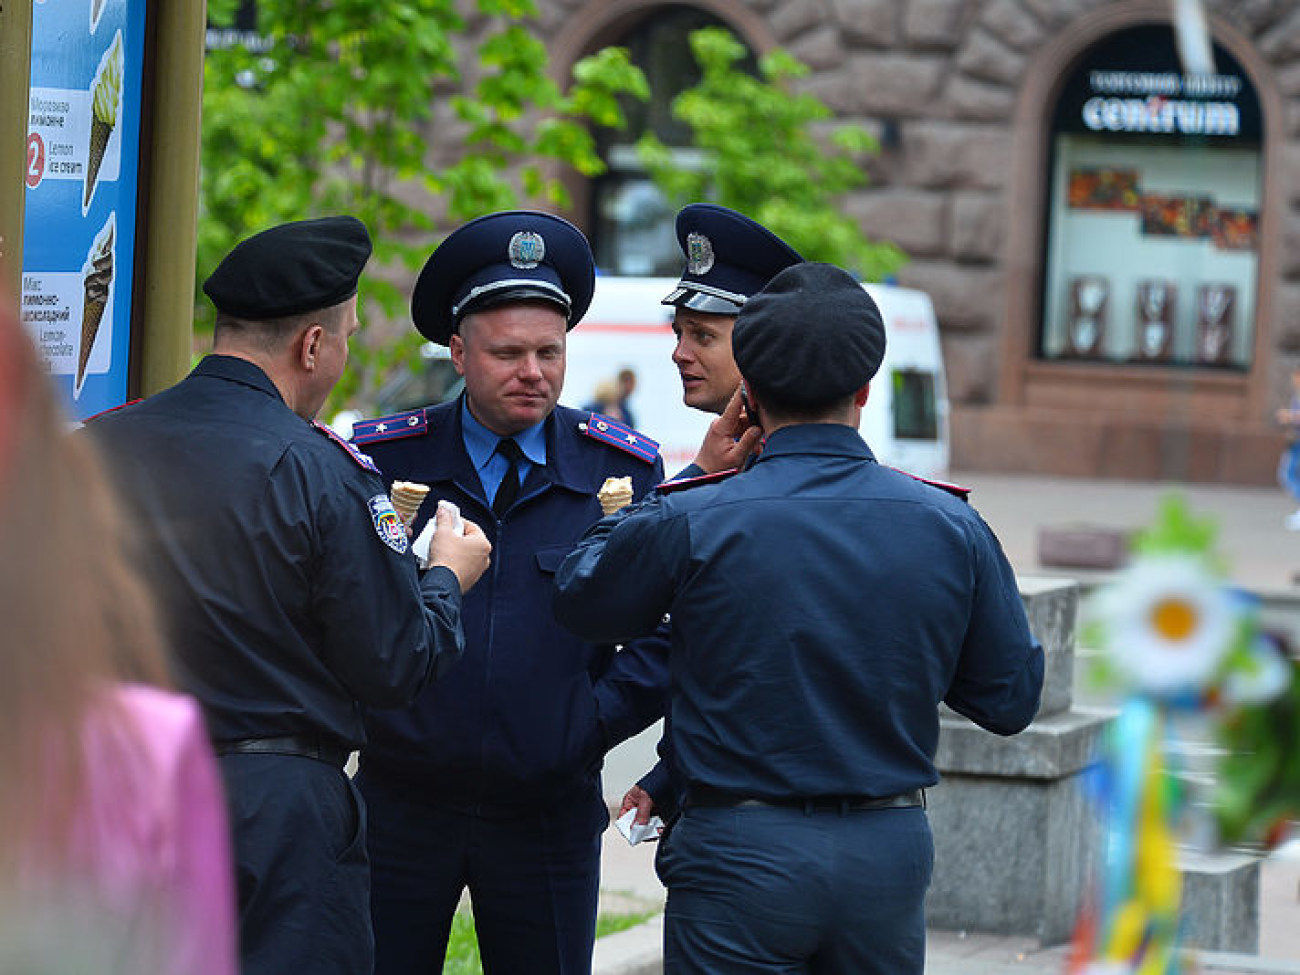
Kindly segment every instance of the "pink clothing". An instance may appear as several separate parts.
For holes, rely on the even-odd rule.
[[[137,685],[121,685],[88,718],[84,740],[86,759],[85,805],[76,817],[69,852],[77,888],[70,899],[64,889],[57,901],[74,917],[89,916],[107,938],[118,938],[151,975],[227,975],[237,974],[237,926],[232,862],[224,793],[199,708],[190,697]]]

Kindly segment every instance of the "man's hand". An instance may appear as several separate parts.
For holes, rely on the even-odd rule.
[[[490,563],[491,544],[480,527],[468,520],[463,520],[464,534],[459,536],[454,529],[456,515],[440,504],[435,514],[436,530],[430,543],[428,559],[430,566],[441,565],[450,569],[456,576],[463,593],[468,591],[479,579]]]
[[[711,423],[693,463],[705,473],[713,473],[742,467],[749,456],[757,447],[762,436],[762,428],[752,424],[749,418],[745,415],[738,387],[723,413]]]
[[[634,785],[623,797],[617,819],[634,807],[637,811],[634,819],[634,825],[642,826],[647,825],[654,810],[654,802],[651,796],[638,785]]]

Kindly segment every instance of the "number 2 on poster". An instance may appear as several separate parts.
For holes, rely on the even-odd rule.
[[[44,142],[39,133],[32,132],[29,136],[27,142],[27,152],[26,183],[29,188],[36,188],[42,181],[46,165],[46,151]]]

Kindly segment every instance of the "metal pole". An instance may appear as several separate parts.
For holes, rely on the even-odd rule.
[[[138,395],[148,395],[174,383],[189,370],[192,353],[204,45],[207,3],[154,0],[157,19],[154,77],[151,92],[151,136],[147,150],[150,158],[148,184],[141,189],[147,196],[146,252],[140,291],[143,303],[140,369]]]

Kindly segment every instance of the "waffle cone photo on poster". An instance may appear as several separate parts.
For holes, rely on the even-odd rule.
[[[84,298],[77,367],[74,382],[74,398],[80,395],[95,342],[99,334],[103,316],[109,301],[114,274],[115,215],[111,214],[96,239],[83,270]]]
[[[112,43],[103,56],[92,87],[92,118],[82,207],[84,212],[88,207],[96,186],[109,141],[117,124],[120,104],[123,70],[123,56],[121,32],[117,31]]]

